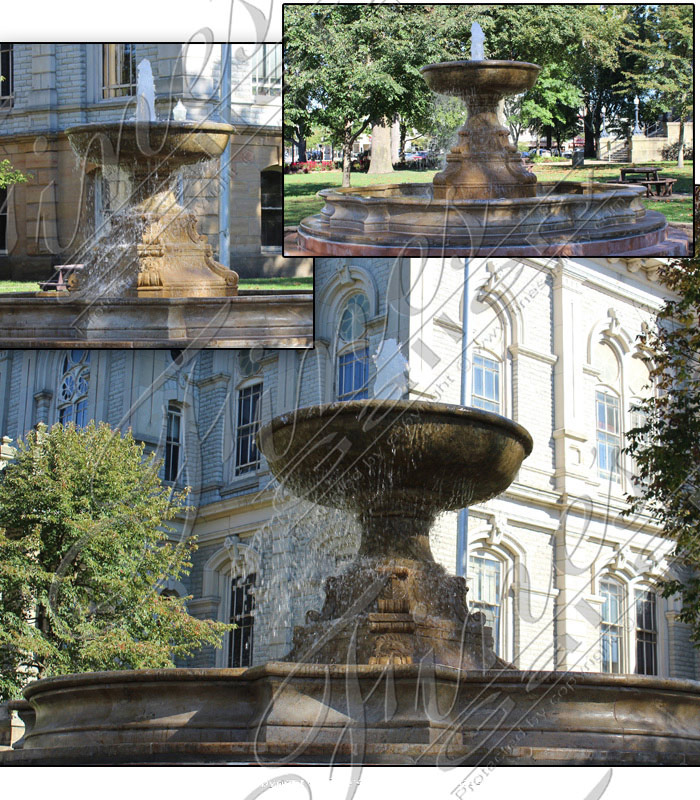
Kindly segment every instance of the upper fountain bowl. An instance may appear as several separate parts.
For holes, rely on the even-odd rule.
[[[219,157],[223,152],[234,129],[232,125],[215,122],[193,122],[168,120],[163,122],[143,121],[131,121],[108,123],[97,122],[73,127],[66,130],[67,137],[77,155],[100,164],[113,164],[129,169],[137,165],[142,166],[157,165],[161,171],[165,168],[171,173],[183,166]]]
[[[273,474],[293,492],[317,503],[358,512],[377,507],[420,508],[427,513],[460,508],[483,501],[504,491],[513,480],[523,460],[532,451],[532,439],[524,427],[499,415],[473,408],[434,403],[372,399],[333,403],[303,408],[276,418],[260,431],[259,441]]]
[[[534,86],[541,68],[537,65],[527,62],[518,62],[493,60],[475,61],[463,60],[432,64],[421,68],[421,72],[430,89],[437,93],[456,96],[466,101],[475,93],[486,93],[503,97],[523,93]]]

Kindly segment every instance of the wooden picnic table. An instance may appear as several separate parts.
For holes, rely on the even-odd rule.
[[[629,167],[627,168],[621,168],[621,182],[628,182],[626,179],[628,175],[645,175],[647,180],[658,180],[659,167]],[[632,178],[631,182],[641,182],[644,178]]]
[[[620,183],[627,184],[640,184],[645,186],[646,192],[646,197],[652,197],[652,188],[656,189],[656,195],[666,197],[672,196],[673,185],[678,179],[659,177],[660,168],[656,167],[629,167],[627,168],[621,168],[621,176]]]

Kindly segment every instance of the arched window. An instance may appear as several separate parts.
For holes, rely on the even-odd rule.
[[[369,304],[365,294],[355,294],[347,302],[340,319],[338,334],[338,349],[336,394],[338,400],[364,399],[368,398],[369,368],[369,347],[366,339],[369,314]]]
[[[500,365],[498,361],[480,354],[474,354],[472,364],[472,403],[474,407],[497,413],[501,412]]]
[[[624,657],[624,587],[612,578],[604,578],[600,584],[600,593],[604,600],[601,615],[601,671],[608,673],[623,673]]]
[[[73,423],[78,427],[84,427],[88,421],[88,397],[90,370],[90,350],[72,350],[63,357],[61,364],[61,374],[57,396],[57,401],[59,422],[64,425]]]
[[[485,622],[492,630],[495,653],[500,656],[502,649],[502,611],[501,606],[503,579],[501,562],[484,553],[480,553],[470,557],[470,574],[471,580],[470,601],[471,609],[479,611],[484,614]]]
[[[281,252],[283,244],[283,210],[282,171],[279,166],[274,166],[262,171],[260,176],[261,186],[261,244],[263,248],[270,248]]]
[[[244,577],[240,576],[233,578],[231,582],[230,615],[229,622],[237,626],[229,632],[227,664],[230,667],[246,667],[252,665],[253,651],[253,638],[255,598],[253,592],[257,574],[251,573]]]

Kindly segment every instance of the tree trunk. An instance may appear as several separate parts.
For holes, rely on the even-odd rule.
[[[345,133],[343,143],[343,148],[342,187],[346,188],[350,187],[351,166],[352,147],[355,137],[352,136],[351,131],[352,123],[347,121],[345,128]]]
[[[584,156],[587,158],[596,158],[595,135],[593,114],[590,109],[584,118]]]
[[[300,136],[296,142],[293,143],[297,146],[298,156],[298,162],[304,162],[307,160],[306,153],[306,142],[305,138]]]
[[[684,165],[684,157],[683,153],[685,136],[684,135],[684,126],[685,120],[682,114],[680,118],[679,141],[679,148],[677,160],[677,166],[681,169]]]
[[[401,162],[405,162],[405,147],[407,131],[407,124],[401,120],[400,125],[400,148],[399,146],[400,154],[399,152]]]
[[[383,119],[380,125],[373,125],[372,130],[371,154],[368,174],[380,174],[393,172],[391,148],[391,127],[386,119]]]

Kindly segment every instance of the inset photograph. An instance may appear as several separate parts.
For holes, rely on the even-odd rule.
[[[663,257],[692,255],[693,110],[693,5],[525,5],[287,4],[284,8],[285,255],[293,256],[632,256]]]
[[[281,46],[277,44],[218,44],[196,43],[21,43],[0,45],[0,347],[134,347],[161,348],[208,347],[308,347],[313,341],[313,259],[282,256]]]

